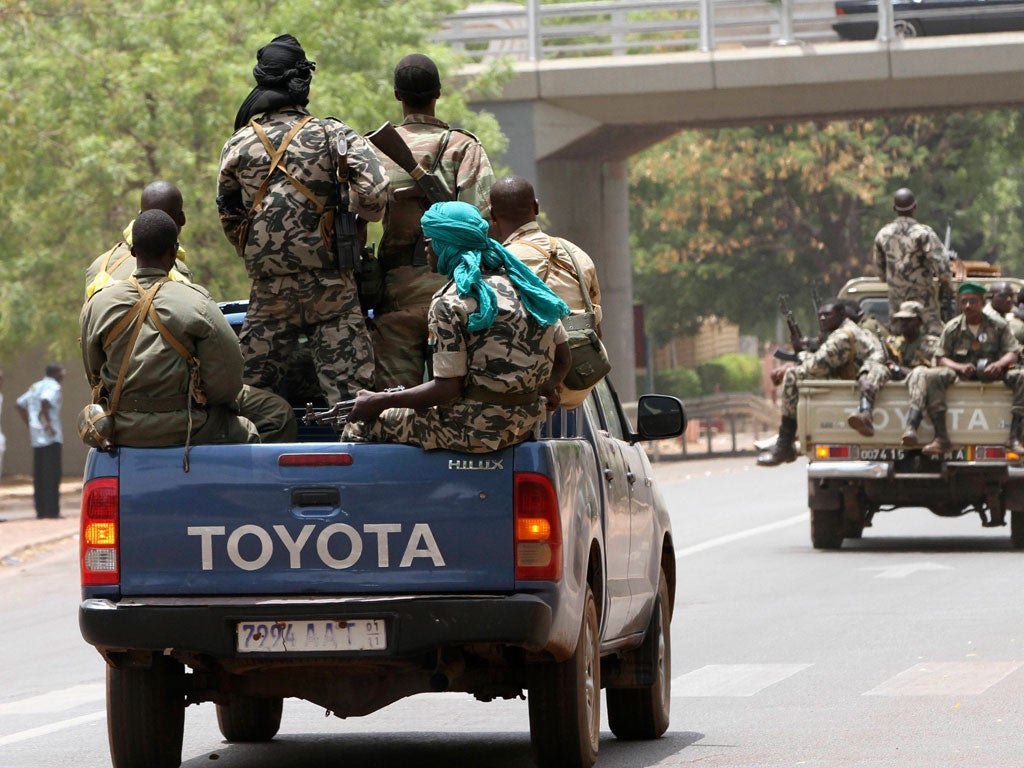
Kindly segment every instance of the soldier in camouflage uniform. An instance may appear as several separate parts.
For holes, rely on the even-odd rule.
[[[340,210],[352,210],[368,221],[380,220],[386,200],[387,178],[369,143],[336,118],[314,119],[305,107],[314,63],[308,60],[294,37],[284,34],[260,50],[254,74],[257,85],[241,107],[235,121],[236,131],[224,146],[221,156],[217,200],[223,229],[243,260],[253,282],[248,309],[239,337],[245,361],[245,382],[277,392],[301,334],[308,338],[322,392],[329,403],[344,399],[373,383],[373,352],[360,308],[352,264],[339,264],[333,247],[334,217]]]
[[[123,231],[123,240],[106,252],[95,259],[86,270],[85,300],[87,300],[98,290],[115,281],[129,279],[136,267],[136,260],[131,254],[133,219]],[[155,181],[146,186],[142,192],[140,203],[140,212],[155,209],[165,211],[177,224],[179,232],[186,222],[181,193],[175,185],[165,181]],[[185,262],[186,254],[179,244],[175,263],[168,274],[172,280],[191,282],[193,278],[191,271]]]
[[[268,439],[295,439],[295,421],[290,406],[277,396],[242,386],[242,360],[235,334],[208,292],[196,284],[170,281],[167,274],[174,261],[177,233],[176,223],[162,211],[152,210],[141,213],[133,225],[133,252],[139,264],[131,279],[114,283],[95,293],[84,307],[81,319],[81,341],[84,366],[90,384],[101,391],[114,416],[113,444],[126,446],[151,447],[207,443],[260,442],[261,437],[254,423],[238,413],[240,397],[248,411],[260,413],[256,418],[275,427],[275,434],[264,435]],[[145,311],[141,322],[134,317]]]
[[[984,309],[985,314],[1005,320],[1009,324],[1010,329],[1018,343],[1024,346],[1024,322],[1013,312],[1016,301],[1016,296],[1012,285],[1005,281],[997,281],[989,286],[987,302]]]
[[[502,240],[502,245],[529,267],[557,294],[566,302],[572,314],[581,315],[587,310],[580,283],[585,287],[593,309],[596,331],[600,337],[600,322],[602,318],[601,295],[595,266],[589,255],[568,240],[553,237],[543,232],[536,220],[540,208],[530,181],[518,176],[509,176],[497,181],[490,191],[490,207],[496,235]],[[585,400],[592,388],[581,390],[570,390],[563,384],[559,391],[562,407],[568,409],[576,408]],[[579,265],[582,275],[578,277],[573,259]]]
[[[428,320],[433,353],[434,379],[399,392],[360,392],[344,432],[344,439],[408,443],[427,449],[445,449],[476,453],[498,450],[528,439],[545,419],[545,397],[549,410],[559,405],[557,388],[567,370],[570,358],[566,334],[558,320],[569,312],[567,306],[524,265],[487,235],[488,225],[474,206],[459,202],[434,204],[423,217],[429,265],[451,280],[432,300]]]
[[[378,387],[413,386],[423,382],[429,355],[427,351],[427,313],[433,294],[444,285],[444,278],[432,272],[426,265],[420,219],[429,204],[410,175],[384,154],[377,152],[391,182],[378,256],[385,275],[385,295],[383,304],[375,309],[374,328],[372,332]],[[452,199],[475,205],[486,218],[489,210],[488,193],[493,182],[493,173],[486,153],[476,137],[460,129],[454,129],[435,116],[435,108],[441,87],[437,68],[432,60],[421,54],[411,54],[400,61],[394,70],[394,95],[402,104],[404,120],[396,129],[422,168],[432,170],[450,191]]]
[[[988,316],[983,311],[985,287],[977,283],[964,281],[957,291],[958,307],[961,313],[945,325],[938,346],[936,367],[915,369],[908,381],[911,407],[903,443],[907,448],[919,445],[916,431],[921,422],[923,413],[927,412],[935,428],[935,439],[921,449],[924,454],[940,457],[952,447],[946,427],[946,389],[958,380],[1002,381],[1013,390],[1012,417],[1006,446],[1013,451],[1024,454],[1024,447],[1021,443],[1021,428],[1024,423],[1024,370],[1017,367],[1021,348],[1004,320]]]
[[[951,280],[949,256],[933,229],[915,220],[916,200],[910,189],[902,188],[895,193],[893,206],[898,218],[882,228],[875,237],[873,251],[874,264],[878,273],[887,284],[890,316],[896,313],[904,301],[918,301],[925,307],[925,331],[938,334],[942,327],[938,297],[935,284],[938,280],[940,290],[947,290]]]
[[[862,329],[846,315],[842,301],[829,299],[821,304],[818,315],[820,330],[828,337],[814,353],[800,352],[800,362],[794,365],[777,369],[772,373],[773,383],[782,383],[781,405],[782,415],[778,438],[773,448],[760,454],[756,462],[761,466],[771,466],[794,461],[797,455],[795,446],[798,382],[805,379],[841,379],[854,380],[866,374],[873,366],[885,363],[881,344],[873,334]]]
[[[939,338],[931,334],[922,334],[923,308],[920,302],[909,301],[901,304],[900,310],[892,316],[892,324],[896,333],[887,335],[883,346],[886,358],[883,365],[872,363],[862,372],[861,385],[861,404],[858,412],[848,418],[849,425],[865,436],[873,436],[872,408],[877,392],[890,380],[900,381],[907,378],[908,372],[917,367],[932,365]]]

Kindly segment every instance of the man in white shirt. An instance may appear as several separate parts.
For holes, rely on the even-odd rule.
[[[47,366],[44,378],[34,383],[16,402],[16,409],[29,428],[33,452],[34,499],[37,518],[60,518],[59,503],[59,487],[62,474],[62,441],[61,417],[62,394],[61,386],[65,373],[64,366],[54,363]]]

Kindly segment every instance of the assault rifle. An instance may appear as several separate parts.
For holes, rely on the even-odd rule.
[[[786,352],[780,349],[774,352],[774,357],[781,360],[790,361],[796,361],[797,357],[796,352],[800,351],[803,347],[803,336],[792,312],[788,305],[788,301],[786,295],[780,294],[778,298],[780,312],[785,320],[790,336],[791,343],[795,351],[792,353]]]
[[[306,403],[306,410],[303,416],[303,423],[307,425],[316,424],[332,424],[338,429],[343,428],[348,421],[348,418],[355,406],[356,398],[335,403],[332,407],[326,410],[317,412],[311,402]],[[385,392],[395,392],[403,390],[402,386],[392,387],[385,390]]]
[[[390,121],[386,121],[383,125],[365,136],[371,143],[413,178],[416,185],[412,190],[412,194],[402,194],[407,190],[397,190],[395,194],[396,199],[403,197],[421,196],[427,199],[427,205],[454,200],[454,196],[445,184],[444,180],[419,164],[406,143]]]

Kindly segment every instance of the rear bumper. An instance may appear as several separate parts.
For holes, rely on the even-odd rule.
[[[840,462],[811,462],[808,466],[808,478],[813,480],[818,479],[863,479],[872,480],[883,479],[890,476],[892,472],[892,466],[890,462],[868,461],[844,461]]]
[[[343,657],[402,658],[448,646],[495,643],[539,651],[546,649],[552,630],[552,607],[539,596],[518,594],[507,596],[422,596],[387,599],[338,598],[188,599],[121,600],[87,599],[80,604],[79,621],[83,638],[98,649],[112,651],[127,650],[174,651],[208,655],[219,658],[287,658],[291,656],[308,658],[308,654],[270,653],[266,654],[236,653],[236,626],[239,622],[318,619],[349,620],[373,618],[384,619],[387,624],[387,647],[382,650],[332,653],[323,655]]]

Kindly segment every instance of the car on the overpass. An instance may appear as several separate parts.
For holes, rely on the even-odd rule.
[[[901,38],[1024,30],[1024,0],[893,0],[895,35]],[[878,0],[835,0],[836,20],[832,27],[842,40],[866,40],[876,38],[878,26]]]

